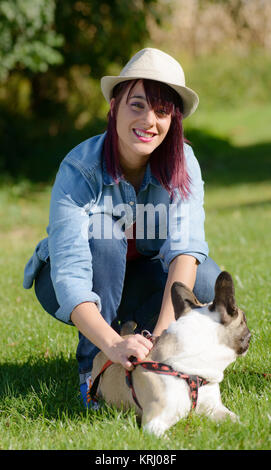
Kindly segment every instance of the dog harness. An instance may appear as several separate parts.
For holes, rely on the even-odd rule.
[[[146,369],[146,370],[161,374],[174,376],[185,380],[189,387],[190,392],[190,396],[192,403],[192,409],[196,408],[198,396],[198,391],[199,387],[208,383],[205,379],[196,375],[189,375],[175,370],[170,366],[166,364],[158,362],[152,361],[140,361],[132,360],[133,367],[140,366]],[[98,399],[97,395],[96,395],[99,383],[100,377],[109,366],[113,364],[109,359],[104,365],[99,373],[96,377],[92,385],[87,394],[87,401],[90,402],[90,400],[97,401]],[[141,409],[142,408],[138,401],[133,384],[132,375],[132,371],[126,370],[126,382],[131,391],[134,400],[137,406]]]

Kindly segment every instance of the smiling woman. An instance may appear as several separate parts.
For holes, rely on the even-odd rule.
[[[108,130],[105,142],[105,156],[109,172],[116,179],[118,174],[122,171],[129,181],[133,183],[129,178],[135,177],[135,171],[139,172],[136,186],[140,186],[146,165],[149,160],[152,172],[166,189],[170,191],[171,183],[173,187],[179,187],[181,194],[187,196],[189,186],[184,154],[182,120],[183,104],[180,95],[167,85],[160,82],[145,79],[126,81],[114,87],[109,116]],[[118,141],[113,154],[111,142]]]
[[[117,77],[108,76],[101,79],[102,92],[110,105],[107,130],[104,134],[87,139],[70,152],[61,163],[52,192],[48,232],[48,236],[38,244],[25,269],[24,288],[30,288],[34,281],[37,298],[45,310],[58,320],[77,327],[79,331],[79,341],[76,354],[79,366],[80,388],[84,404],[88,406],[87,397],[94,357],[101,349],[111,361],[119,363],[127,369],[132,370],[131,355],[141,361],[147,357],[154,344],[141,333],[145,328],[158,337],[175,319],[170,293],[173,282],[180,281],[193,290],[201,303],[209,302],[213,299],[215,282],[220,269],[208,256],[208,246],[205,240],[203,199],[204,194],[200,168],[191,147],[184,142],[182,120],[194,112],[198,104],[198,95],[186,86],[182,67],[174,58],[157,49],[147,48],[135,54]],[[137,324],[135,335],[123,338],[120,334],[121,324],[131,320]],[[101,219],[103,230],[96,230],[97,236],[93,236],[96,226],[101,227]],[[153,216],[145,217],[145,210]]]

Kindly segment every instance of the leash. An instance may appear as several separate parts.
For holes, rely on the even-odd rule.
[[[174,370],[172,367],[166,364],[154,361],[140,361],[132,360],[133,367],[141,366],[147,370],[150,371],[161,374],[174,376],[185,380],[189,387],[190,392],[190,396],[192,403],[192,409],[196,408],[198,396],[198,391],[199,387],[208,383],[205,379],[199,376],[185,374],[179,371]],[[96,377],[93,383],[87,393],[87,400],[89,403],[91,399],[96,402],[98,401],[97,392],[98,387],[101,376],[107,368],[113,364],[112,360],[108,360],[104,365],[99,373]],[[126,382],[131,391],[134,400],[137,406],[141,409],[142,408],[137,398],[133,384],[132,375],[132,371],[126,370]]]

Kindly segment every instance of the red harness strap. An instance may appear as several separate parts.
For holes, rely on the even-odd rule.
[[[208,383],[206,380],[201,377],[194,375],[189,375],[175,370],[170,366],[166,364],[152,361],[140,362],[142,361],[137,361],[133,362],[134,366],[140,365],[144,368],[150,371],[157,373],[178,377],[185,380],[189,387],[190,391],[190,395],[192,402],[192,410],[196,407],[198,396],[198,389],[199,387]],[[136,397],[135,391],[132,382],[132,376],[131,371],[126,371],[126,381],[128,385],[131,389],[133,397],[137,405],[142,409]]]
[[[189,387],[190,391],[190,395],[192,402],[192,409],[196,408],[198,396],[198,389],[199,387],[208,383],[205,379],[199,376],[195,375],[189,375],[175,370],[170,366],[166,364],[152,361],[132,361],[134,367],[139,365],[148,370],[154,372],[162,374],[167,375],[178,377],[185,380]],[[97,400],[96,394],[100,378],[102,374],[112,363],[109,359],[104,365],[100,372],[95,379],[92,385],[88,395],[88,402],[90,399]],[[126,370],[126,382],[130,389],[134,400],[138,407],[142,410],[142,408],[137,399],[133,384],[132,377],[132,371]]]
[[[96,377],[94,381],[91,385],[87,392],[87,402],[89,403],[91,400],[96,401],[98,400],[97,395],[97,391],[100,378],[103,373],[109,366],[113,364],[114,363],[110,360],[108,360],[104,365],[99,373]]]

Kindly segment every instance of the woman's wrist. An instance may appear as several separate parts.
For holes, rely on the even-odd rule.
[[[112,359],[115,355],[117,350],[120,345],[124,341],[122,337],[116,332],[111,328],[113,333],[114,334],[110,335],[104,339],[104,343],[102,347],[100,348],[108,358]]]
[[[78,305],[73,311],[71,315],[71,319],[80,332],[88,339],[106,354],[112,347],[114,348],[122,339],[118,333],[104,320],[97,307],[95,303],[89,302],[85,302]]]

